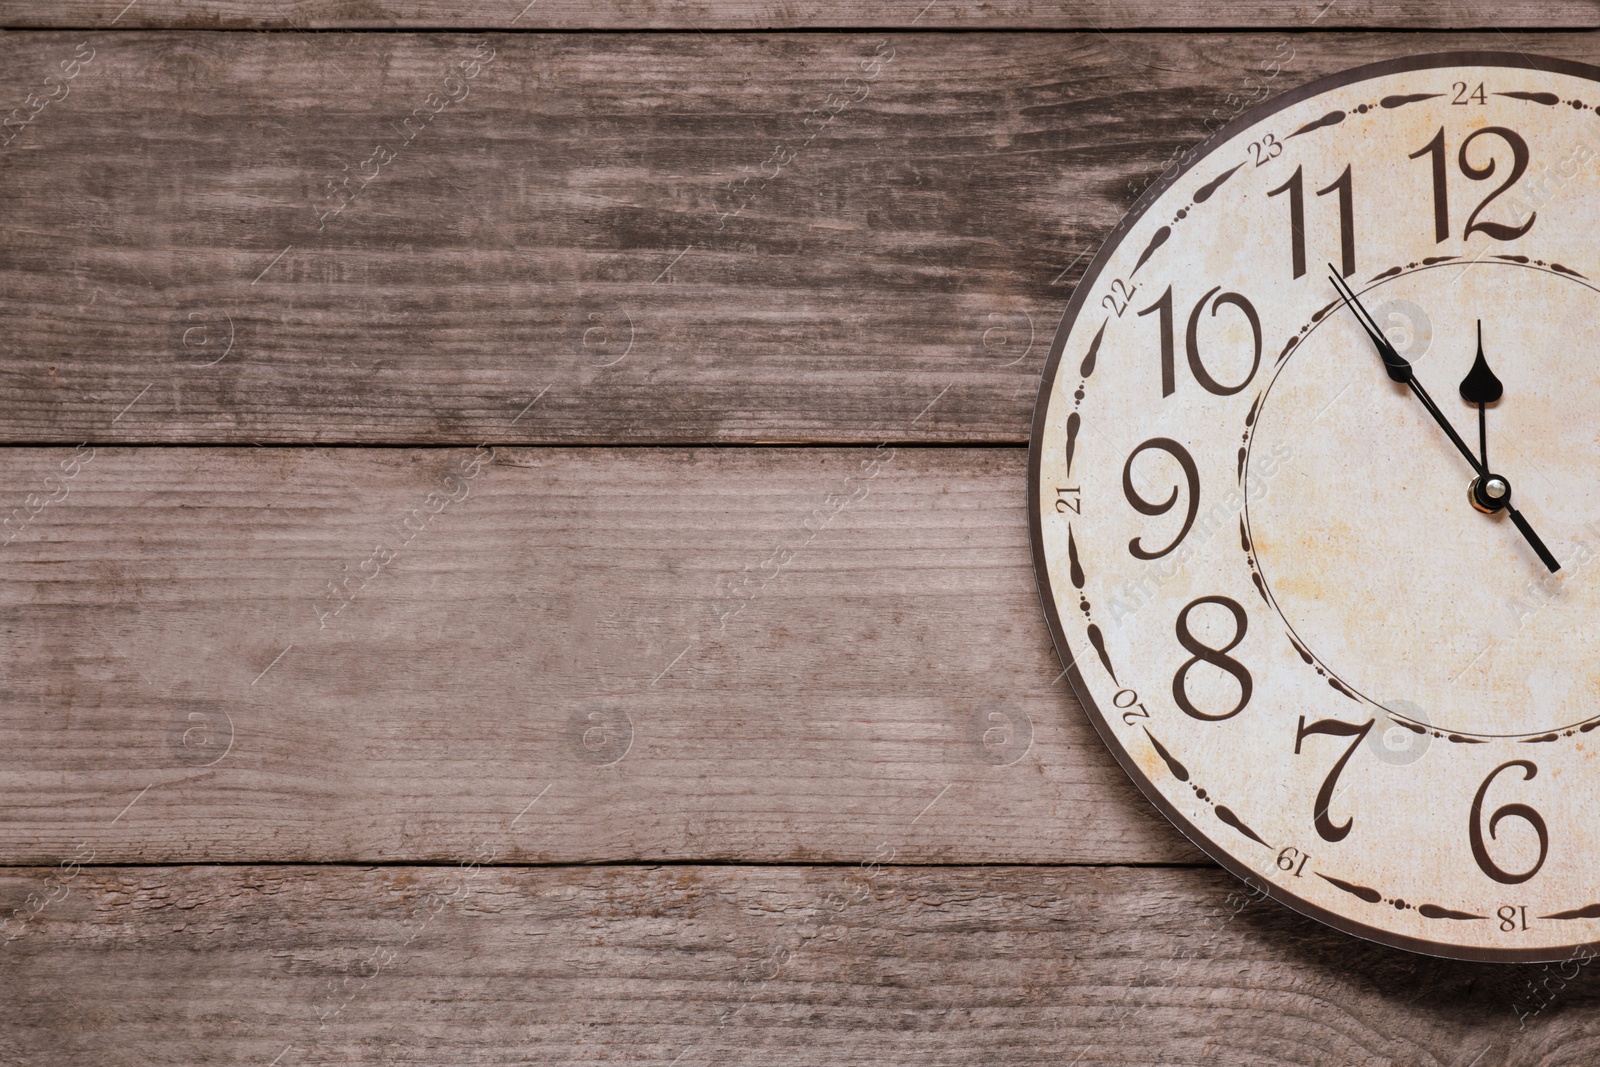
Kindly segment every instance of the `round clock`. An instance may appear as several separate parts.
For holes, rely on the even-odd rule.
[[[1329,77],[1253,109],[1178,162],[1117,226],[1074,293],[1048,358],[1031,434],[1030,507],[1036,571],[1053,636],[1083,706],[1113,753],[1157,808],[1220,864],[1294,908],[1344,931],[1401,948],[1467,960],[1543,961],[1600,953],[1600,809],[1600,181],[1600,68],[1522,55],[1472,52],[1402,58]]]

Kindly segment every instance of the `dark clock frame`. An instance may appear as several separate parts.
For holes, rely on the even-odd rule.
[[[1476,962],[1536,963],[1600,957],[1600,941],[1531,949],[1475,949],[1392,933],[1335,913],[1261,878],[1179,812],[1131,757],[1086,686],[1071,651],[1054,600],[1042,538],[1041,445],[1051,389],[1071,330],[1105,267],[1130,231],[1169,188],[1229,139],[1283,109],[1324,92],[1376,77],[1440,67],[1478,65],[1557,73],[1593,80],[1600,88],[1600,66],[1547,57],[1500,51],[1460,51],[1424,54],[1368,64],[1321,78],[1250,108],[1190,150],[1150,185],[1104,240],[1068,302],[1045,363],[1030,430],[1028,504],[1034,576],[1055,648],[1078,698],[1100,737],[1138,788],[1178,830],[1217,863],[1255,891],[1335,929],[1383,945],[1432,956]]]

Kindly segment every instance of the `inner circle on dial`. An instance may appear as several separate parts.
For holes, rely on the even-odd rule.
[[[1515,486],[1513,503],[1563,565],[1550,575],[1502,509],[1489,515],[1471,506],[1474,471],[1408,388],[1389,379],[1372,344],[1345,307],[1332,308],[1279,365],[1261,400],[1249,443],[1250,456],[1290,455],[1288,462],[1245,469],[1249,541],[1270,599],[1296,642],[1352,694],[1384,707],[1395,717],[1470,737],[1524,737],[1576,731],[1600,718],[1600,458],[1600,292],[1587,279],[1537,263],[1480,260],[1413,269],[1356,292],[1403,352],[1405,335],[1432,334],[1425,348],[1408,352],[1419,380],[1469,447],[1478,448],[1478,410],[1457,392],[1474,359],[1481,317],[1485,358],[1504,384],[1504,396],[1486,408],[1489,468]],[[1385,316],[1384,307],[1407,308],[1407,315]]]

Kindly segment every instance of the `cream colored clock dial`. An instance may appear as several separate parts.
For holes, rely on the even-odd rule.
[[[1185,158],[1119,224],[1073,296],[1047,363],[1033,427],[1030,486],[1036,568],[1054,637],[1082,703],[1109,746],[1152,801],[1210,855],[1291,906],[1348,932],[1404,948],[1463,959],[1569,959],[1600,938],[1600,309],[1600,68],[1513,54],[1457,53],[1386,62],[1325,79],[1252,111]],[[1412,386],[1397,379],[1329,275],[1336,273],[1459,440],[1454,443]],[[1480,494],[1488,476],[1503,478],[1515,513]]]

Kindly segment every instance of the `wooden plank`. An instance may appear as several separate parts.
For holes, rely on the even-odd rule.
[[[501,0],[489,5],[464,5],[446,0],[305,0],[289,5],[267,7],[245,0],[57,0],[46,6],[23,0],[0,0],[0,26],[20,28],[318,29],[501,30],[758,30],[855,28],[996,30],[1269,29],[1299,30],[1345,28],[1434,29],[1577,29],[1597,26],[1597,8],[1586,0],[1513,0],[1491,6],[1468,0],[1429,3],[1424,0],[1209,0],[1203,3],[1165,4],[1149,0],[1082,0],[1067,5],[1039,0],[916,0],[897,6],[850,0],[696,2],[641,6],[614,0],[600,4],[583,0]]]
[[[0,499],[17,505],[0,573],[0,863],[51,863],[83,841],[105,862],[448,861],[467,839],[502,834],[515,862],[631,860],[849,861],[910,821],[900,854],[919,862],[1199,862],[1200,856],[1136,794],[1066,690],[1034,588],[1025,521],[1023,450],[502,450],[474,471],[469,450],[7,449]]]
[[[906,1063],[1027,1065],[1246,1064],[1466,1067],[1589,1063],[1600,1053],[1598,979],[1576,964],[1519,968],[1429,960],[1347,938],[1270,902],[1252,902],[1241,885],[1215,869],[591,867],[588,868],[75,868],[0,873],[0,899],[26,910],[26,893],[58,897],[23,924],[0,958],[7,1019],[0,1046],[14,1062],[65,1064],[571,1063],[712,1064]],[[478,844],[462,836],[462,860]]]
[[[0,442],[465,443],[1024,442],[1043,357],[1072,285],[1099,242],[1155,173],[1242,106],[1231,102],[1385,56],[1447,48],[1513,48],[1600,60],[1600,38],[1572,34],[1060,35],[966,34],[628,35],[0,33],[0,100],[20,101],[73,55],[93,56],[0,155]],[[448,81],[458,97],[409,141],[401,124],[464,64],[476,75]],[[377,178],[329,192],[330,181],[376,169]]]

